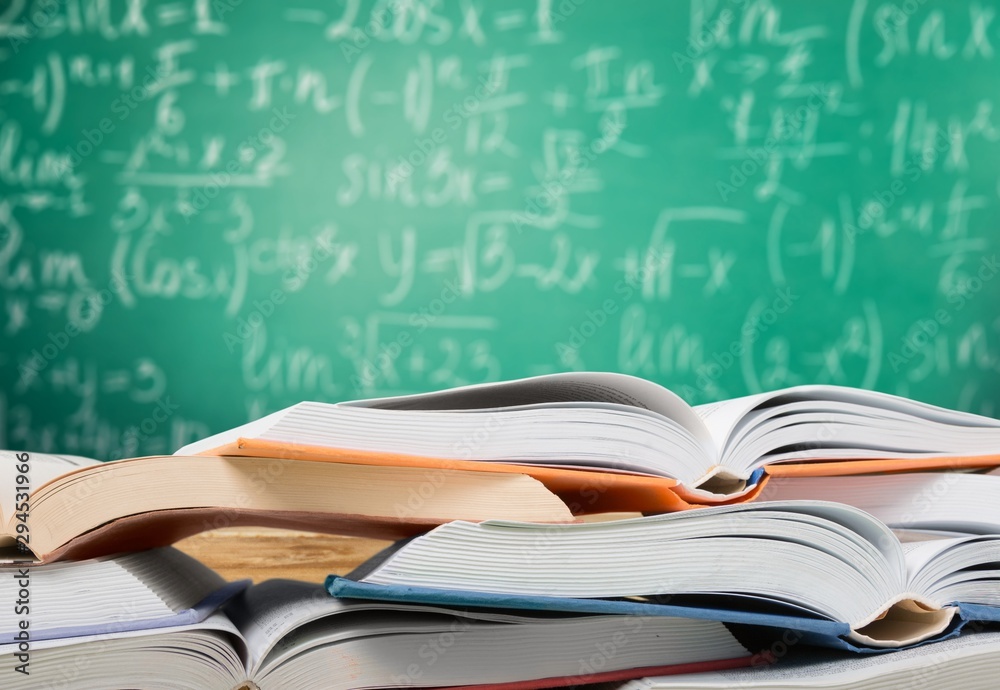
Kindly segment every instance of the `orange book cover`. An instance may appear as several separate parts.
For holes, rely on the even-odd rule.
[[[477,461],[436,458],[348,449],[340,449],[276,442],[250,438],[240,438],[237,442],[207,451],[202,454],[272,457],[301,460],[393,466],[404,466],[425,468],[525,474],[535,478],[563,500],[574,514],[584,514],[606,512],[634,512],[653,513],[678,511],[696,507],[677,494],[678,481],[667,478],[578,469],[546,467]]]
[[[235,442],[205,452],[204,454],[271,457],[315,461],[526,474],[538,480],[563,500],[574,514],[581,515],[606,512],[632,512],[653,513],[672,512],[712,505],[722,505],[754,500],[760,495],[770,477],[796,477],[853,475],[916,471],[938,471],[1000,467],[1000,455],[920,458],[816,460],[768,465],[760,482],[749,491],[729,499],[707,500],[704,495],[669,478],[583,469],[550,467],[438,458],[284,443],[251,438],[241,438]]]

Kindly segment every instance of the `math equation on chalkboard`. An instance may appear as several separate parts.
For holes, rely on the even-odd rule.
[[[614,370],[662,382],[693,404],[804,383],[830,383],[878,389],[979,413],[1000,415],[1000,1],[646,0],[622,4],[587,0],[288,0],[7,0],[0,22],[0,446],[108,457],[171,452],[185,443],[305,399],[332,400],[399,394],[568,370]]]

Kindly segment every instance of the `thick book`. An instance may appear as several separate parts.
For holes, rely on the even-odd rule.
[[[819,477],[775,477],[760,494],[760,500],[830,500],[848,504],[868,512],[908,539],[967,534],[1000,534],[1000,475],[954,472],[925,472],[876,475]]]
[[[270,455],[345,462],[527,472],[549,486],[579,512],[626,510],[653,512],[682,509],[692,503],[719,503],[752,498],[760,488],[761,474],[813,476],[968,467],[991,468],[1000,465],[1000,420],[946,409],[882,393],[828,385],[801,386],[693,407],[664,387],[636,377],[610,373],[565,373],[409,396],[336,403],[304,402],[184,447],[179,454]]]
[[[277,458],[234,457],[156,456],[97,463],[40,454],[0,451],[0,470],[9,475],[0,494],[0,562],[80,559],[169,545],[193,534],[221,527],[240,526],[274,527],[395,540],[418,533],[453,519],[480,520],[501,516],[526,521],[563,522],[575,520],[567,506],[541,483],[527,475],[473,472],[457,470],[310,462]]]
[[[24,564],[0,566],[0,601],[6,613],[0,619],[0,640],[26,641],[30,645],[39,641],[170,627],[201,622],[247,587],[249,581],[228,583],[211,569],[176,549],[163,548],[113,557],[44,565]]]
[[[736,687],[754,690],[868,690],[928,689],[995,690],[1000,672],[1000,631],[983,631],[917,649],[904,650],[888,656],[872,657],[849,657],[830,650],[794,648],[775,663],[754,665],[749,668],[688,674],[683,676],[649,677],[614,686],[605,686],[617,690],[729,690]]]
[[[752,655],[723,624],[712,621],[658,617],[647,620],[617,615],[585,615],[486,610],[455,610],[442,607],[333,599],[319,585],[285,580],[270,580],[245,590],[219,612],[200,622],[175,627],[33,641],[26,675],[20,675],[16,645],[0,645],[0,677],[6,690],[70,685],[89,690],[115,690],[119,688],[223,690],[330,690],[371,687],[428,687],[491,685],[525,688],[630,679],[653,675],[749,666]]]
[[[970,620],[1000,620],[1000,536],[976,536],[901,544],[887,526],[861,510],[841,504],[815,501],[791,501],[718,507],[611,522],[559,526],[497,521],[479,523],[453,522],[393,547],[344,578],[331,577],[326,584],[334,596],[438,603],[649,615],[678,615],[802,630],[819,643],[855,649],[892,649],[954,635]]]

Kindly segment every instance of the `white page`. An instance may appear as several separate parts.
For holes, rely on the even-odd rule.
[[[863,512],[841,504],[814,502],[785,502],[736,505],[613,522],[551,526],[499,521],[447,523],[405,544],[364,575],[363,581],[382,585],[421,586],[507,594],[582,597],[643,596],[657,594],[742,593],[790,602],[853,625],[864,625],[904,592],[907,582],[903,551],[889,529]],[[622,563],[636,563],[634,568],[621,569]]]
[[[292,443],[341,450],[360,450],[416,456],[566,467],[584,467],[671,477],[689,483],[704,475],[717,455],[713,441],[694,411],[678,396],[651,382],[624,375],[590,373],[554,375],[494,384],[484,384],[419,395],[339,403],[302,402],[283,411],[182,448],[175,455],[211,451],[243,437],[280,445]]]
[[[929,563],[945,551],[957,545],[977,539],[979,537],[964,537],[949,539],[939,539],[908,543],[903,545],[906,558],[908,574],[911,580],[918,576],[921,570],[926,567]]]
[[[969,534],[985,534],[1000,533],[1000,503],[996,499],[1000,494],[1000,477],[960,472],[916,472],[883,475],[828,477],[773,477],[760,496],[765,500],[833,500],[854,506],[873,515],[894,529],[921,532],[945,532]]]
[[[835,411],[837,405],[824,405],[824,403],[847,403],[871,408],[873,417],[884,417],[886,411],[896,417],[903,415],[917,422],[923,420],[960,427],[997,430],[1000,435],[1000,421],[992,418],[947,409],[880,392],[830,385],[804,385],[694,407],[696,413],[701,417],[720,449],[726,449],[730,439],[738,430],[751,410],[765,403],[781,405],[780,399],[787,398],[788,402],[809,401],[814,411]]]
[[[708,430],[720,454],[739,422],[753,409],[774,395],[770,393],[765,393],[698,405],[693,408]],[[720,455],[716,455],[718,462]]]
[[[498,611],[470,612],[453,611],[446,608],[429,605],[359,600],[345,600],[332,597],[321,584],[279,579],[266,581],[251,587],[227,607],[227,613],[239,629],[248,646],[252,668],[256,668],[275,648],[290,648],[296,638],[294,631],[314,621],[360,611],[397,613],[406,612],[398,618],[404,621],[416,614],[425,613],[443,614],[499,622],[513,623],[535,620],[530,614],[522,616]]]
[[[255,668],[268,651],[285,635],[298,626],[325,615],[333,615],[346,609],[345,603],[328,595],[322,585],[288,580],[270,580],[250,588],[227,608],[227,612],[239,629],[247,644],[251,668]]]
[[[257,438],[279,444],[293,442],[327,448],[366,450],[417,456],[540,465],[585,466],[691,479],[702,475],[709,461],[699,440],[679,423],[649,410],[608,402],[555,402],[492,410],[449,410],[445,411],[391,410],[304,402]],[[385,432],[389,424],[393,433]]]
[[[240,632],[230,620],[222,613],[216,612],[211,615],[201,622],[187,625],[149,629],[122,631],[104,634],[42,640],[32,640],[31,649],[46,649],[70,646],[87,643],[132,638],[148,637],[173,633],[205,630],[222,632],[233,636],[239,643],[241,650],[243,645]],[[0,646],[0,657],[9,655],[16,651],[18,644],[5,644]]]
[[[66,561],[29,567],[7,566],[0,568],[0,602],[14,602],[25,578],[20,574],[22,569],[28,570],[27,587],[31,593],[30,610],[30,628],[36,637],[72,634],[91,634],[110,628],[130,629],[151,626],[158,620],[161,625],[174,615],[191,609],[222,588],[225,582],[219,575],[200,562],[173,548],[166,547],[139,552],[82,561]],[[0,638],[6,639],[16,631],[17,617],[0,618]]]
[[[623,684],[618,690],[689,690],[741,688],[777,689],[782,688],[873,688],[880,679],[882,688],[908,688],[980,690],[996,688],[996,675],[981,675],[978,683],[947,684],[949,672],[961,667],[973,658],[992,660],[993,668],[1000,667],[1000,632],[966,634],[965,636],[883,655],[861,655],[830,650],[817,650],[804,653],[800,650],[772,665],[724,671],[648,678]],[[907,671],[917,671],[917,677],[908,684],[901,675]]]
[[[50,454],[8,450],[0,450],[0,514],[5,522],[9,521],[15,510],[15,497],[19,487],[26,486],[18,482],[18,465],[28,464],[28,487],[34,491],[50,480],[81,467],[100,464],[97,460],[80,456]],[[21,462],[17,456],[28,458],[26,463]]]
[[[494,408],[510,405],[524,405],[547,401],[580,401],[607,402],[632,406],[650,410],[675,421],[688,430],[701,444],[709,457],[717,457],[717,449],[714,441],[691,406],[673,392],[657,384],[641,378],[623,374],[603,372],[567,372],[511,381],[479,384],[423,394],[372,399],[340,403],[344,405],[401,409],[455,409]]]

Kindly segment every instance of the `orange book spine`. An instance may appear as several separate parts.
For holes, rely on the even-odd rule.
[[[242,438],[236,442],[209,451],[204,454],[273,457],[299,460],[337,462],[341,463],[525,474],[538,480],[564,501],[573,513],[578,515],[607,512],[633,512],[654,513],[678,511],[696,507],[679,497],[675,490],[678,484],[675,480],[667,478],[577,469],[545,467],[478,461],[449,459],[282,443],[256,439]]]

